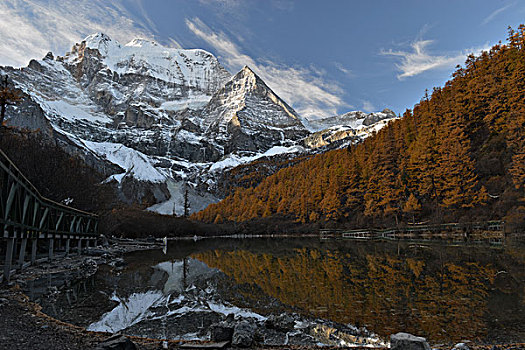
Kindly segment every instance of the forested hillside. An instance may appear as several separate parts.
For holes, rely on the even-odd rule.
[[[525,26],[520,26],[517,31],[510,29],[507,43],[498,45],[477,57],[469,55],[464,67],[458,67],[444,87],[434,89],[431,94],[426,93],[420,103],[405,112],[402,119],[392,122],[378,133],[356,146],[319,155],[292,167],[286,168],[267,178],[256,187],[238,189],[224,200],[194,215],[194,219],[209,222],[240,222],[258,218],[283,218],[302,223],[321,222],[333,222],[353,226],[381,226],[418,221],[442,222],[459,220],[466,221],[503,218],[513,225],[523,225],[525,214],[525,131]]]
[[[80,157],[68,154],[43,133],[36,131],[21,130],[3,127],[0,130],[0,148],[16,165],[19,169],[43,196],[55,201],[65,203],[75,208],[92,212],[100,216],[99,230],[100,234],[133,237],[154,236],[159,237],[201,234],[218,234],[211,225],[195,224],[184,218],[162,215],[146,211],[143,206],[130,205],[122,201],[118,196],[113,186],[104,181],[106,177],[85,163]]]
[[[34,185],[41,195],[57,202],[67,203],[74,208],[98,213],[105,209],[113,207],[117,201],[116,195],[111,187],[103,182],[105,177],[89,166],[80,158],[67,153],[43,132],[34,132],[1,126],[0,131],[0,148],[13,162],[30,182]]]

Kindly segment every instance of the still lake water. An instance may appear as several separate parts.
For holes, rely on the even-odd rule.
[[[94,276],[78,283],[56,297],[40,298],[44,311],[60,319],[95,330],[122,331],[126,334],[173,338],[199,338],[209,325],[228,313],[261,319],[271,313],[289,312],[312,318],[319,318],[365,328],[383,338],[399,330],[427,337],[431,343],[448,343],[463,340],[498,342],[525,342],[525,248],[514,246],[450,246],[438,244],[401,243],[343,240],[321,241],[315,238],[275,238],[271,239],[206,239],[198,241],[171,241],[166,254],[161,251],[146,251],[129,254],[123,266],[102,266]]]

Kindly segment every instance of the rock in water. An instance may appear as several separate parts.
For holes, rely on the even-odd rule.
[[[256,329],[254,325],[246,321],[242,321],[235,326],[232,341],[232,346],[243,347],[249,347],[252,345]]]
[[[392,335],[390,340],[391,344],[390,346],[391,350],[431,350],[431,349],[425,338],[415,336],[411,334],[401,332],[396,334]]]
[[[104,341],[97,346],[96,350],[136,350],[137,348],[135,344],[125,336],[117,334],[109,338]]]
[[[274,329],[278,330],[287,331],[293,330],[295,325],[295,321],[293,317],[287,314],[284,313],[278,316],[274,315],[270,315],[266,321],[266,327],[270,329]]]
[[[221,322],[217,324],[215,324],[210,326],[210,340],[216,342],[228,341],[232,341],[234,330],[233,326],[225,322]]]

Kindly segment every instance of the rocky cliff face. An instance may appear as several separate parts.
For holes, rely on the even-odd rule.
[[[8,75],[11,83],[23,92],[23,101],[7,110],[8,124],[45,132],[71,153],[79,156],[108,176],[107,180],[118,188],[121,199],[128,202],[151,203],[151,209],[164,214],[183,214],[184,193],[188,192],[190,212],[200,210],[223,195],[218,184],[225,169],[264,157],[271,157],[277,154],[302,154],[314,148],[357,141],[393,115],[388,111],[367,115],[360,112],[354,112],[320,121],[312,121],[309,130],[302,124],[296,112],[273,92],[248,66],[232,77],[211,54],[203,50],[186,50],[163,47],[153,42],[138,39],[123,45],[103,34],[94,34],[74,46],[69,53],[55,58],[51,53],[41,60],[32,60],[27,67],[20,69],[3,67],[0,73]],[[346,132],[334,132],[335,125],[346,125]],[[310,135],[312,130],[319,133]]]

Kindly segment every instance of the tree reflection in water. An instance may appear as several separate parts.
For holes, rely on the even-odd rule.
[[[513,257],[501,251],[488,248],[407,246],[402,249],[385,249],[374,247],[324,249],[322,246],[296,249],[291,253],[276,255],[265,252],[254,252],[247,250],[216,250],[194,254],[193,257],[205,262],[208,266],[218,268],[235,279],[239,283],[256,283],[263,291],[287,304],[299,307],[307,313],[340,322],[367,326],[367,328],[384,336],[400,331],[405,331],[427,337],[433,341],[458,341],[462,339],[480,340],[497,337],[493,334],[506,328],[505,319],[495,320],[494,309],[489,307],[489,303],[498,303],[498,298],[513,295],[519,295],[507,308],[516,313],[523,309],[523,273],[524,262],[523,253]],[[500,269],[513,269],[522,273],[512,278],[520,283],[503,293],[494,282]],[[518,333],[523,335],[523,329],[517,329]],[[521,325],[525,321],[522,313]]]

